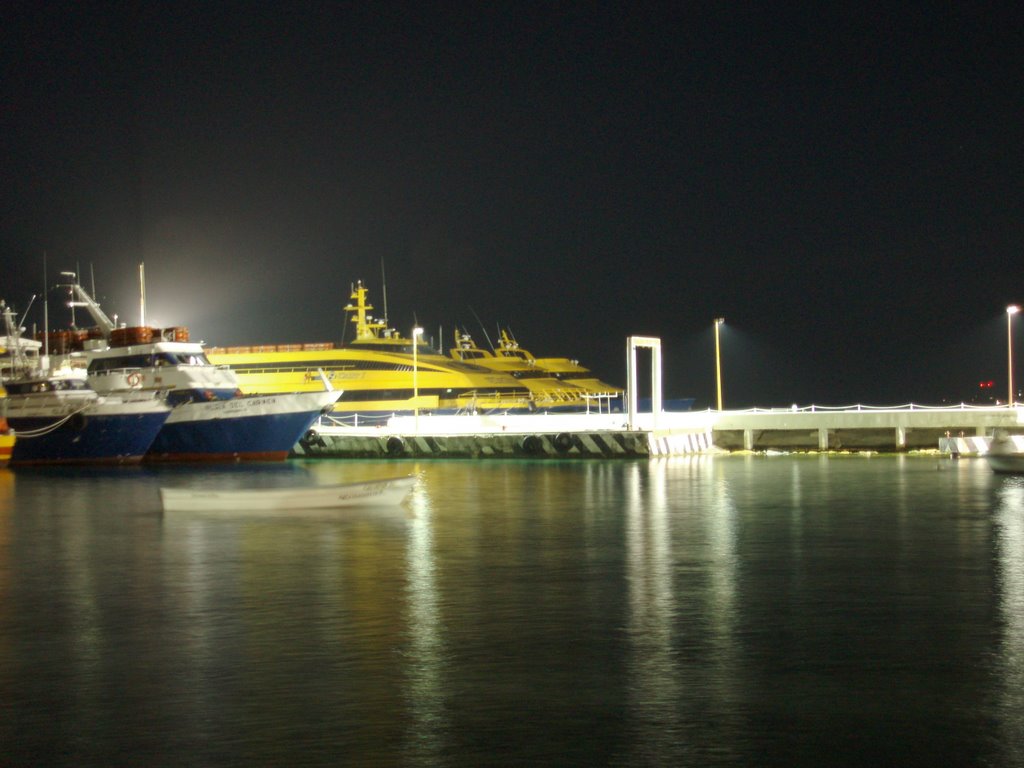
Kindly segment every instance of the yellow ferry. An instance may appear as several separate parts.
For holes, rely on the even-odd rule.
[[[506,329],[499,332],[499,342],[494,354],[497,359],[521,361],[539,370],[543,370],[549,375],[566,385],[571,385],[581,390],[582,396],[600,404],[603,409],[610,408],[613,401],[617,401],[620,408],[623,389],[604,382],[595,376],[591,371],[572,359],[551,357],[537,358],[530,352],[520,347],[518,343]]]
[[[449,356],[456,360],[477,364],[489,369],[508,373],[523,383],[529,390],[538,408],[544,410],[560,410],[578,411],[592,408],[596,410],[602,407],[598,394],[607,401],[621,391],[609,385],[602,385],[599,392],[585,380],[581,385],[573,381],[561,378],[553,371],[540,365],[530,353],[508,345],[514,343],[503,330],[501,346],[494,353],[477,347],[471,336],[464,330],[455,330],[455,344],[448,352]]]
[[[529,389],[509,374],[441,355],[420,340],[406,338],[369,314],[374,307],[367,302],[367,289],[359,281],[351,291],[351,303],[344,308],[355,328],[355,340],[341,346],[330,343],[265,345],[246,347],[211,347],[205,351],[210,362],[231,367],[238,376],[240,388],[247,393],[271,393],[323,389],[325,381],[343,393],[333,408],[333,416],[355,415],[361,418],[388,418],[395,413],[408,413],[420,410],[449,413],[483,411],[526,411],[536,408]]]

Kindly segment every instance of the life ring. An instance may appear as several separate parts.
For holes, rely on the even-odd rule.
[[[141,378],[140,374],[136,372],[137,373],[131,373],[128,375],[126,380],[128,385],[131,387],[138,387],[141,382]]]

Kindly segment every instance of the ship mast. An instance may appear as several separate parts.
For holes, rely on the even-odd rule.
[[[145,286],[144,263],[140,263],[139,268],[140,290],[140,326],[145,328],[146,324],[145,297]]]
[[[356,285],[353,289],[350,298],[355,300],[355,305],[349,304],[345,306],[344,311],[355,313],[350,321],[356,325],[356,340],[358,341],[377,338],[380,330],[386,328],[386,323],[374,320],[367,316],[367,311],[374,307],[366,302],[366,296],[367,290],[363,285],[361,281],[357,281]]]
[[[43,358],[46,362],[46,367],[48,367],[49,346],[48,343],[49,332],[48,315],[48,288],[47,284],[46,253],[44,250],[44,261],[43,265],[44,273],[44,287],[43,291],[44,303],[44,317],[43,340],[44,344],[43,353]]]
[[[383,318],[383,322],[386,327],[389,315],[388,314],[386,280],[383,257],[381,260],[382,288],[383,310],[384,311]]]
[[[12,308],[7,305],[5,301],[0,300],[0,311],[3,317],[6,333],[12,348],[12,364],[10,374],[14,376],[25,372],[27,368],[27,363],[20,339],[20,324],[16,326],[14,321]]]
[[[109,338],[111,331],[115,329],[115,324],[102,310],[99,305],[88,292],[77,283],[75,273],[65,272],[61,275],[72,277],[72,283],[68,286],[76,298],[69,302],[70,307],[84,307],[105,338]]]

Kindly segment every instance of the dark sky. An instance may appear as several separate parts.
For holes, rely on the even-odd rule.
[[[979,379],[993,379],[1006,397],[1006,304],[1024,300],[1021,266],[1024,241],[1024,25],[984,3],[906,3],[889,12],[873,2],[829,4],[629,3],[387,4],[177,2],[133,4],[5,3],[0,11],[0,295],[22,310],[43,285],[43,252],[52,282],[60,269],[92,270],[105,309],[138,321],[138,264],[145,261],[149,321],[187,325],[211,344],[339,340],[350,284],[362,278],[382,315],[381,268],[386,269],[389,321],[405,333],[418,321],[435,337],[463,324],[482,342],[501,323],[538,355],[575,357],[610,381],[623,384],[626,336],[639,333],[663,338],[666,395],[695,397],[706,408],[714,399],[713,317],[723,316],[723,376],[726,406],[960,401],[973,396]]]

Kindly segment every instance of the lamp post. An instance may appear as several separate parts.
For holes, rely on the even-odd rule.
[[[1020,311],[1019,305],[1010,305],[1006,307],[1007,319],[1008,359],[1008,407],[1013,407],[1015,400],[1013,385],[1013,359],[1012,336],[1012,317]]]
[[[416,326],[412,330],[413,354],[413,378],[414,400],[414,432],[418,435],[418,414],[419,410],[418,405],[418,345],[420,336],[423,334],[424,328]]]
[[[721,377],[720,342],[720,336],[719,329],[720,325],[724,323],[724,318],[720,317],[714,319],[715,345],[716,379],[717,397],[717,408],[720,413],[723,408],[722,388]]]

